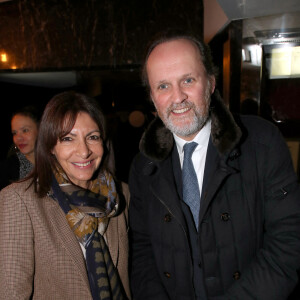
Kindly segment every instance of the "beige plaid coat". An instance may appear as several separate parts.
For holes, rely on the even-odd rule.
[[[65,215],[56,202],[48,196],[40,199],[36,197],[32,186],[25,192],[28,182],[13,184],[0,191],[0,299],[10,300],[27,299],[65,299],[76,299],[87,300],[92,299],[89,284],[84,257],[78,241],[67,223]],[[117,268],[126,293],[129,295],[128,264],[127,213],[123,213],[117,217],[111,219],[106,234],[107,242],[113,262]],[[128,196],[127,186],[124,194]]]

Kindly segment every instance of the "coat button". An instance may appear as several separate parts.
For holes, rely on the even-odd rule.
[[[225,221],[225,222],[230,220],[230,215],[227,213],[222,213],[221,216],[221,220],[224,221]]]
[[[171,274],[168,272],[164,272],[165,277],[170,278],[171,278]]]
[[[233,275],[234,280],[239,280],[241,276],[240,272],[238,271],[236,271]]]
[[[167,222],[171,222],[172,217],[171,216],[170,214],[166,214],[164,217],[164,221]]]
[[[240,156],[240,152],[238,150],[234,152],[230,155],[229,159],[230,157],[230,160],[233,160],[239,157]]]

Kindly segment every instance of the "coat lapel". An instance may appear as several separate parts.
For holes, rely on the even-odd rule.
[[[76,268],[87,288],[90,290],[90,288],[86,268],[85,260],[80,246],[74,234],[67,223],[66,218],[64,213],[56,202],[52,198],[48,197],[45,202],[45,208],[48,212],[49,219],[52,225],[58,239],[59,239],[62,246],[69,255],[71,259],[74,263],[74,267]]]
[[[118,231],[119,227],[118,222],[119,222],[119,218],[117,217],[113,218],[110,218],[109,223],[105,236],[107,244],[109,249],[110,255],[115,266],[119,265],[118,264],[119,252],[119,237],[120,235]]]

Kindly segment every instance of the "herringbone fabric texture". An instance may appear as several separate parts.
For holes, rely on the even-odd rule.
[[[193,216],[196,227],[198,230],[198,224],[200,205],[200,194],[197,177],[195,171],[191,158],[194,151],[198,144],[195,141],[190,143],[186,143],[183,148],[184,150],[184,156],[182,172],[183,194],[183,199],[185,203],[189,206]]]
[[[30,180],[10,185],[0,192],[0,254],[0,286],[1,290],[0,300],[30,299],[35,300],[92,300],[85,260],[80,246],[66,219],[64,212],[60,209],[59,204],[50,197],[38,198],[32,185],[28,188]],[[130,295],[129,288],[127,263],[128,251],[128,236],[127,211],[110,220],[105,236],[110,254],[114,264],[117,268],[124,287]],[[126,197],[130,196],[129,191],[125,189]]]

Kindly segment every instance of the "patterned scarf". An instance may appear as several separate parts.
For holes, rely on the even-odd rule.
[[[17,158],[18,156],[20,166],[19,167],[19,178],[17,179],[22,179],[26,176],[31,172],[33,168],[33,164],[25,157],[25,155],[20,152],[16,152]]]
[[[91,183],[91,190],[86,190],[81,188],[70,183],[61,168],[54,171],[52,187],[54,198],[57,199],[60,206],[66,214],[66,218],[78,241],[83,245],[86,250],[86,262],[88,274],[92,295],[94,300],[110,300],[108,299],[118,300],[125,299],[122,293],[122,289],[118,274],[113,263],[106,243],[103,237],[108,225],[109,218],[115,216],[118,212],[117,194],[115,184],[112,176],[107,172],[102,173],[98,178]]]

